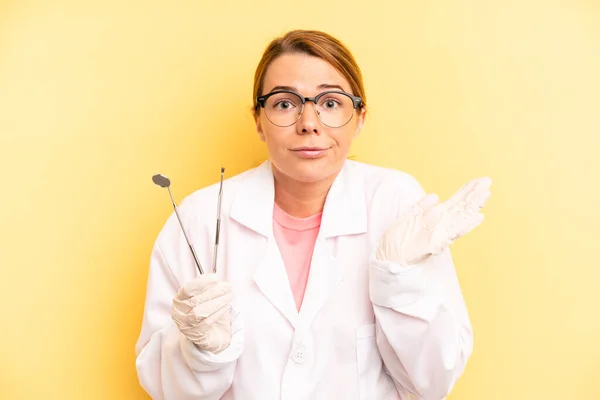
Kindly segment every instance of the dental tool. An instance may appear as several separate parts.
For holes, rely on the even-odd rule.
[[[221,215],[221,204],[223,188],[223,180],[225,168],[221,167],[221,177],[219,193],[218,198],[217,215],[216,230],[214,250],[213,257],[213,273],[216,273],[218,248],[219,244]]]
[[[163,188],[167,188],[175,211],[176,215],[185,238],[193,256],[195,262],[200,274],[203,274],[204,272],[199,261],[196,253],[187,235],[180,217],[176,203],[173,198],[170,188],[171,182],[165,175],[157,174],[152,177],[152,181],[158,186]]]

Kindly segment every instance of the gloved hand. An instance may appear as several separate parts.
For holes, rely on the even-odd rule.
[[[453,242],[473,229],[483,221],[483,216],[479,212],[486,202],[490,194],[491,178],[478,178],[466,184],[445,202],[440,204],[437,195],[433,194],[426,196],[396,221],[383,236],[376,253],[376,259],[383,261],[391,261],[404,266],[414,265],[424,261],[432,255],[440,254]]]
[[[173,300],[172,317],[181,332],[200,349],[218,354],[229,346],[232,337],[231,318],[231,306],[232,296],[230,284],[219,280],[215,274],[204,274],[182,286]]]

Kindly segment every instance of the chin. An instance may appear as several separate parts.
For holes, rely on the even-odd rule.
[[[277,164],[276,168],[283,174],[296,181],[306,183],[314,183],[326,179],[339,172],[343,165],[343,163],[332,163],[331,161],[324,158],[322,162],[314,162],[315,160],[306,160],[309,162],[300,162],[288,163],[280,168]]]

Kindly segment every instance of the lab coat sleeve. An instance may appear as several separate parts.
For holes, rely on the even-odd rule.
[[[243,338],[242,319],[238,313],[233,313],[233,333],[231,345],[218,355],[200,350],[181,333],[171,318],[172,300],[179,286],[157,242],[152,252],[141,334],[136,345],[136,368],[141,386],[154,400],[205,400],[220,399],[229,388],[233,380],[236,363],[243,349]]]
[[[385,366],[391,376],[402,399],[440,400],[448,395],[461,375],[472,352],[473,344],[472,329],[449,248],[442,253],[431,257],[420,265],[404,267],[391,262],[377,260],[375,256],[371,258],[369,276],[370,294],[376,320],[376,340]],[[415,189],[409,203],[417,202],[425,193],[414,180]]]

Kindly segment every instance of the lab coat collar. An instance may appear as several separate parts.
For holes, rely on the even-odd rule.
[[[345,267],[337,262],[330,246],[326,246],[325,239],[331,237],[364,233],[367,231],[367,212],[363,177],[355,162],[347,161],[335,180],[328,194],[323,212],[319,234],[315,245],[307,287],[300,313],[297,311],[292,292],[289,285],[285,267],[273,234],[274,180],[270,161],[266,161],[247,176],[234,200],[230,214],[231,218],[267,238],[266,250],[260,260],[254,275],[256,284],[273,305],[281,312],[295,329],[306,329],[343,279]]]
[[[359,172],[354,162],[347,160],[334,182],[328,194],[323,213],[319,237],[323,238],[364,233],[367,231],[367,214],[366,201],[363,186],[363,177]],[[252,230],[269,238],[273,236],[274,179],[270,160],[267,160],[249,174],[244,181],[231,208],[231,218]]]

